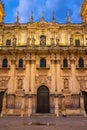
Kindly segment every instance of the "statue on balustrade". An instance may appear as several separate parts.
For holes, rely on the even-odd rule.
[[[59,40],[57,36],[56,41],[56,46],[59,46]]]
[[[27,39],[27,47],[28,47],[32,46],[30,44],[31,38],[29,36]]]
[[[32,39],[31,46],[34,47],[35,45],[35,38],[33,36]]]
[[[13,47],[15,48],[16,47],[17,39],[14,35],[13,40]]]
[[[73,39],[74,38],[70,37],[70,46],[73,46]]]
[[[51,46],[54,47],[55,43],[54,42],[54,38],[49,39],[51,40]]]

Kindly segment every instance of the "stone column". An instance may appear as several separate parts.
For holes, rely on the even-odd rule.
[[[29,96],[28,105],[28,116],[30,117],[32,113],[32,96],[29,92]]]
[[[51,93],[55,93],[53,92],[57,91],[55,80],[55,73],[56,75],[55,68],[55,54],[52,54],[51,57],[51,77],[52,75],[51,82]]]
[[[56,82],[57,88],[56,88],[58,93],[61,93],[61,90],[60,81],[61,83],[60,79],[60,75],[61,71],[60,66],[61,68],[60,61],[60,55],[58,53],[56,56]]]
[[[5,115],[6,113],[6,91],[4,94],[3,100],[2,109],[1,116]]]
[[[84,104],[84,97],[81,93],[80,98],[80,103],[81,111],[81,115],[84,115],[86,117],[87,116],[85,111]]]
[[[76,75],[75,71],[76,67],[75,69],[76,65],[75,67],[75,61],[74,56],[72,56],[71,61],[71,68],[72,80],[72,94],[75,94],[77,91],[76,86],[77,88],[76,83]]]
[[[26,67],[25,78],[25,82],[26,86],[24,87],[26,88],[25,91],[27,94],[29,92],[30,88],[30,76],[31,78],[30,73],[30,55],[26,56],[29,58],[26,58]]]
[[[30,89],[33,94],[35,90],[35,54],[32,54],[31,57],[31,74],[30,78],[31,76],[30,83]]]
[[[55,113],[58,118],[59,114],[59,108],[58,99],[58,95],[59,94],[55,93]]]
[[[24,115],[25,102],[25,98],[26,97],[22,96],[22,100],[21,109],[21,117],[25,116]]]

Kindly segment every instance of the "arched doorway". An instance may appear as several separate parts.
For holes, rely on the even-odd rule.
[[[86,113],[87,115],[87,92],[83,91],[82,93],[84,97],[84,105]]]
[[[2,110],[3,99],[4,93],[5,92],[0,92],[0,114]]]
[[[39,87],[37,91],[37,113],[50,113],[50,109],[49,96],[49,90],[46,86],[42,85],[44,86]]]

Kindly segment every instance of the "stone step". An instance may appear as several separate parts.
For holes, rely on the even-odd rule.
[[[37,114],[32,114],[33,117],[55,117],[56,115],[55,114],[45,113],[35,113]]]

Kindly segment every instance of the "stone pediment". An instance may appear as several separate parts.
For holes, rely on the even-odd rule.
[[[45,21],[41,21],[37,23],[38,27],[45,27],[46,28],[52,24]]]
[[[29,25],[29,26],[35,28],[33,27],[38,28],[44,28],[42,29],[47,28],[45,29],[50,28],[59,28],[59,24],[57,23],[49,22],[43,21],[39,21],[41,22],[36,22]]]

